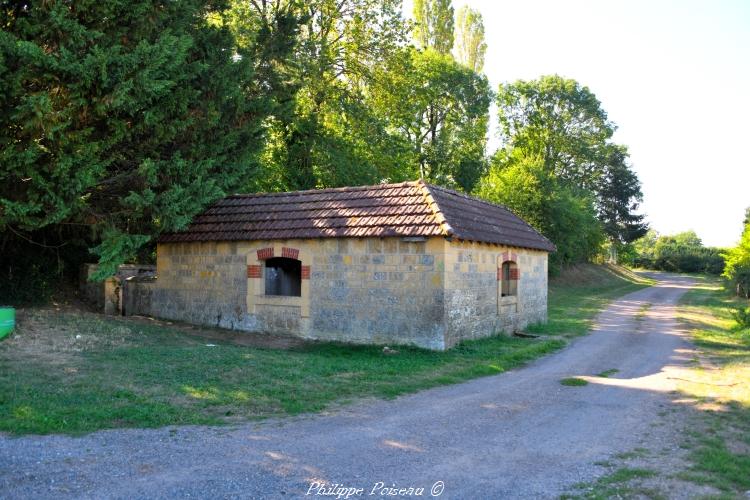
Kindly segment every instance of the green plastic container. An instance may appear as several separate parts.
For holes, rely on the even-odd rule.
[[[2,339],[13,331],[15,327],[15,308],[11,307],[4,306],[0,306],[0,339]]]

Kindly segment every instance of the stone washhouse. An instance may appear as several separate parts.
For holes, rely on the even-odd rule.
[[[233,195],[220,200],[201,214],[183,231],[161,235],[157,245],[157,279],[149,285],[147,304],[141,312],[157,317],[242,331],[286,334],[312,339],[379,344],[409,344],[442,351],[463,340],[520,330],[529,324],[547,321],[548,253],[555,250],[554,245],[508,209],[420,181],[402,183],[269,194]]]

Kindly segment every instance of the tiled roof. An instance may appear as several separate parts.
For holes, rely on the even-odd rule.
[[[349,237],[422,236],[446,236],[460,239],[551,251],[556,249],[551,242],[506,208],[419,181],[370,186],[337,188],[284,193],[232,195],[218,201],[201,214],[183,231],[163,234],[158,242],[257,240]]]

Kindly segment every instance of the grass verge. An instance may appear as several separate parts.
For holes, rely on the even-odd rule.
[[[731,296],[718,279],[709,279],[683,296],[680,309],[681,320],[689,328],[698,351],[695,361],[696,366],[690,370],[690,376],[680,382],[678,389],[700,411],[684,445],[689,448],[690,467],[680,474],[680,478],[700,484],[712,486],[729,495],[741,495],[750,489],[750,328],[741,328],[733,318],[732,311],[740,305],[747,305],[747,301]]]
[[[623,467],[610,472],[593,483],[584,483],[574,486],[575,493],[563,495],[562,499],[579,499],[602,500],[616,498],[645,498],[656,499],[665,498],[657,490],[643,486],[640,482],[645,479],[653,477],[656,473],[650,469]]]
[[[535,339],[501,336],[466,342],[444,353],[399,346],[399,354],[387,355],[378,347],[320,343],[284,350],[248,347],[190,336],[173,327],[97,315],[41,309],[28,310],[16,333],[0,345],[0,430],[14,434],[79,433],[114,427],[151,427],[182,424],[215,424],[320,411],[333,405],[365,397],[388,398],[439,385],[456,383],[477,377],[498,374],[563,347],[567,338],[586,333],[595,314],[612,299],[649,284],[614,268],[599,269],[589,265],[590,280],[561,278],[550,287],[549,323],[532,329],[543,336]]]

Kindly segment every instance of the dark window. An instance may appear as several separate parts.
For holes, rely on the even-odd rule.
[[[265,260],[265,295],[290,296],[301,296],[301,261],[288,258],[278,257]]]
[[[507,261],[502,264],[501,296],[515,296],[517,293],[517,268],[514,262]]]

